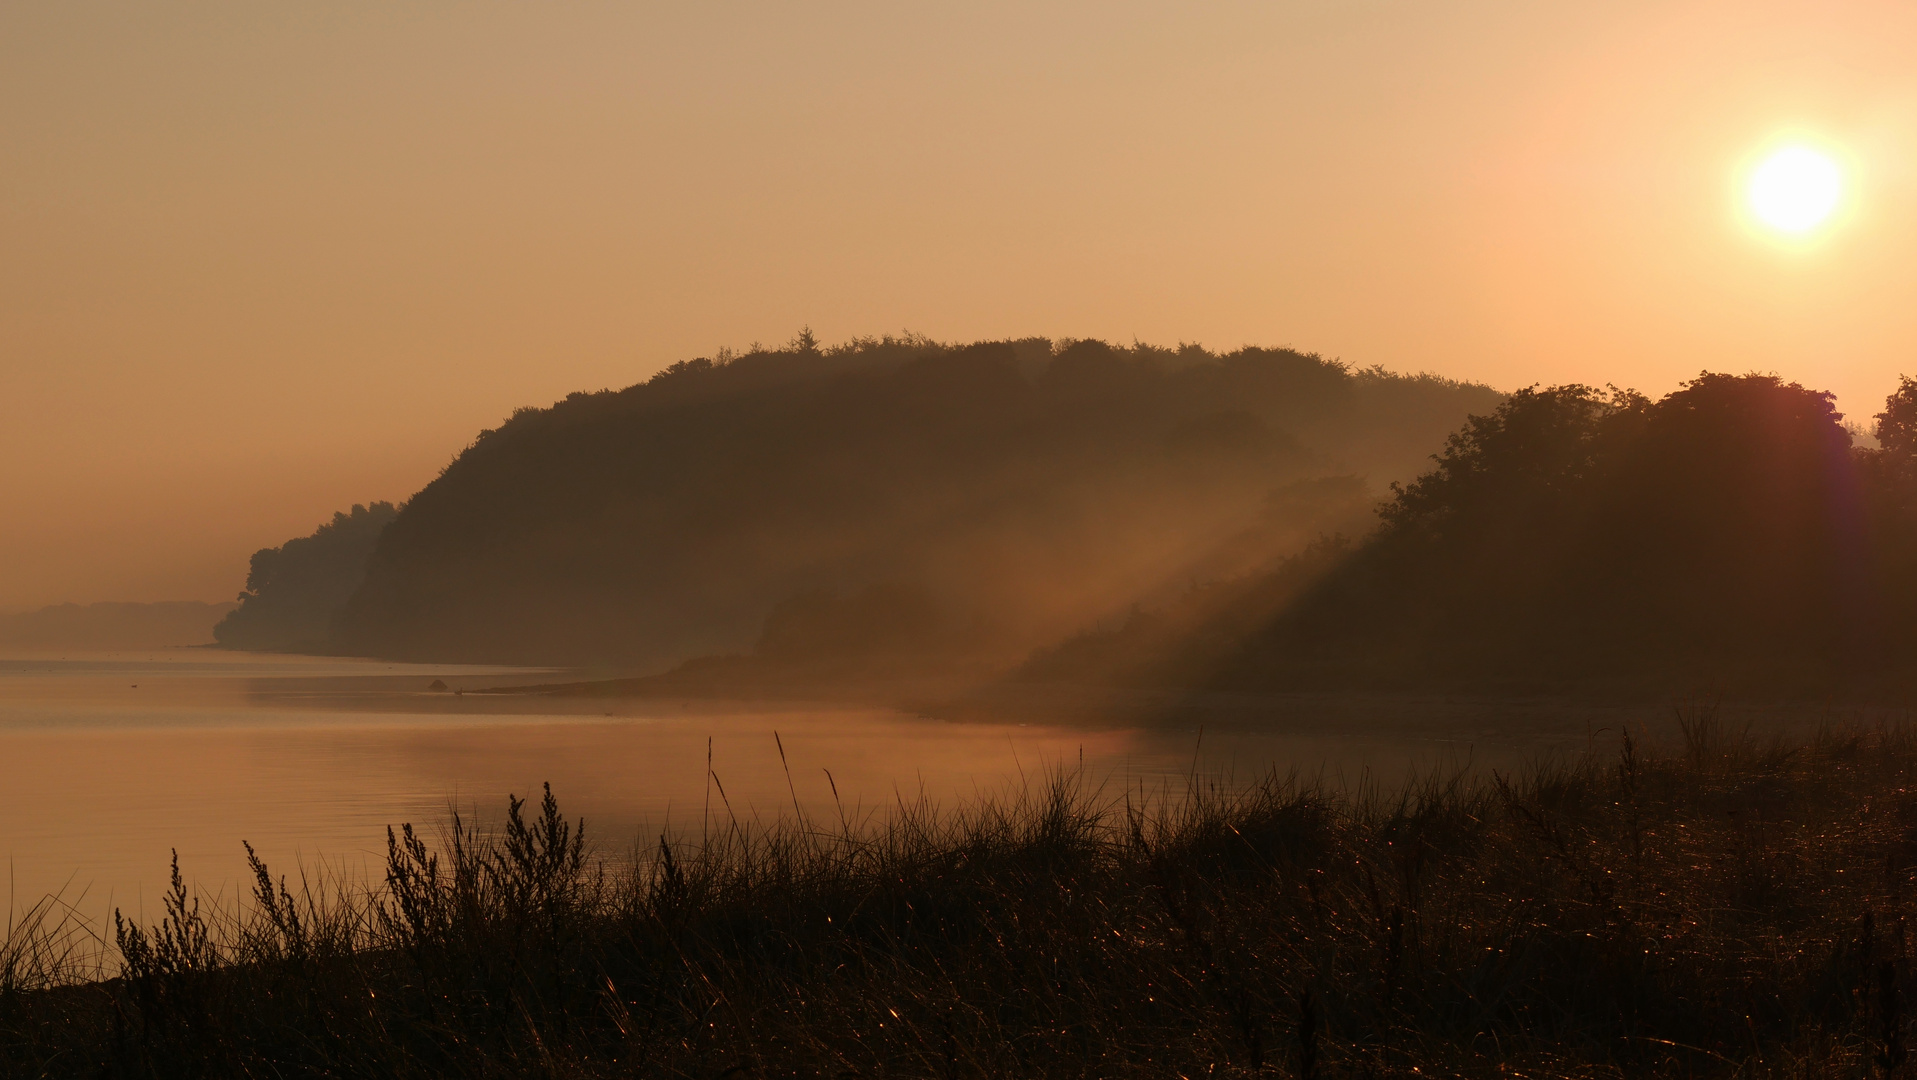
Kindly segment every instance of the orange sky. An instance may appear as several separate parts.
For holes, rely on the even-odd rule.
[[[1020,335],[1295,345],[1366,365],[1433,370],[1510,387],[1541,381],[1612,381],[1659,393],[1700,369],[1772,370],[1836,392],[1866,421],[1902,369],[1917,373],[1917,10],[1905,3],[1446,3],[1327,0],[1214,4],[856,3],[87,2],[0,4],[0,609],[99,599],[231,598],[252,550],[304,532],[347,503],[411,494],[473,436],[518,406],[639,380],[671,361],[813,328],[823,340],[909,329],[947,340]],[[1736,213],[1735,175],[1756,150],[1792,132],[1838,147],[1854,182],[1845,219],[1814,245],[1785,246],[1752,234]]]

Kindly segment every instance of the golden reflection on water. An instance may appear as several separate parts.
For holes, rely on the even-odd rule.
[[[583,816],[602,853],[620,855],[666,829],[696,837],[704,820],[771,819],[799,808],[819,822],[866,819],[921,796],[943,806],[1009,793],[1058,769],[1079,767],[1114,796],[1124,787],[1182,787],[1191,771],[1247,779],[1276,764],[1348,784],[1367,772],[1388,783],[1412,768],[1487,752],[1455,738],[1298,730],[1197,736],[1196,731],[945,722],[885,710],[589,701],[427,692],[434,678],[459,688],[548,680],[551,673],[181,651],[161,655],[0,660],[0,786],[11,806],[0,827],[0,855],[9,859],[14,910],[49,892],[59,892],[91,918],[107,918],[114,906],[153,917],[173,848],[189,881],[230,898],[244,887],[244,839],[278,872],[319,871],[378,877],[387,826],[409,821],[433,830],[454,809],[497,821],[508,793],[534,795],[549,780],[565,812]],[[1510,761],[1540,743],[1507,738],[1488,752]]]

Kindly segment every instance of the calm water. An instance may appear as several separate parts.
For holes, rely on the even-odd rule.
[[[549,672],[175,650],[157,654],[0,659],[0,790],[8,799],[0,835],[15,910],[52,891],[97,920],[118,907],[154,918],[173,848],[189,882],[231,898],[244,883],[244,839],[278,871],[323,867],[348,873],[378,873],[388,824],[439,825],[452,807],[496,821],[508,793],[534,793],[549,780],[566,811],[585,817],[602,850],[616,854],[665,827],[697,834],[703,813],[769,817],[790,812],[795,798],[810,813],[837,819],[832,783],[850,815],[873,814],[920,794],[947,805],[1010,789],[1050,768],[1079,763],[1106,784],[1180,784],[1193,769],[1249,777],[1274,764],[1349,784],[1367,773],[1390,782],[1408,768],[1470,759],[1481,765],[1586,744],[1590,719],[1545,725],[1468,709],[1397,726],[1336,709],[1292,711],[1255,732],[1152,731],[946,722],[881,710],[714,706],[682,702],[588,702],[432,692],[433,679],[460,690],[553,679]],[[708,749],[718,786],[706,782]],[[791,783],[774,738],[783,740]]]

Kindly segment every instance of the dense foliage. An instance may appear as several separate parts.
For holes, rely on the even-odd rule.
[[[922,653],[1018,655],[1099,615],[1196,577],[1241,572],[1282,545],[1301,543],[1311,514],[1272,519],[1272,490],[1318,475],[1402,478],[1468,414],[1500,399],[1485,387],[1363,370],[1297,351],[1247,348],[1229,354],[1032,340],[952,346],[914,338],[858,341],[828,350],[806,336],[784,348],[677,364],[638,387],[569,397],[547,409],[525,409],[479,439],[410,502],[383,535],[332,644],[342,651],[403,658],[657,665],[695,655],[744,651],[765,634],[775,655],[794,656],[793,626],[821,628],[845,644],[923,642]]]
[[[1522,393],[1454,438],[1433,471],[1399,492],[1376,544],[1285,619],[1275,643],[1294,646],[1306,629],[1328,649],[1339,639],[1400,670],[1512,679],[1654,673],[1781,686],[1822,687],[1899,659],[1886,646],[1914,597],[1890,592],[1900,554],[1916,538],[1871,507],[1901,503],[1908,493],[1883,486],[1882,452],[1856,450],[1828,396],[1770,376],[1703,375],[1660,401],[1575,387]]]
[[[307,537],[291,539],[279,547],[259,550],[252,557],[244,591],[239,596],[239,605],[214,628],[214,639],[225,648],[267,651],[325,652],[331,649],[335,619],[365,576],[366,563],[381,533],[397,517],[398,509],[387,501],[353,506],[349,512],[338,512]]]
[[[1028,680],[1116,681],[1197,689],[1436,688],[1483,690],[1604,689],[1635,695],[1713,691],[1900,698],[1912,690],[1917,646],[1917,385],[1906,378],[1877,419],[1878,448],[1858,447],[1829,396],[1773,376],[1705,374],[1657,402],[1631,392],[1574,386],[1524,389],[1454,433],[1432,467],[1380,507],[1381,527],[1360,544],[1321,544],[1269,571],[1212,584],[1177,601],[1037,654],[1021,673]]]

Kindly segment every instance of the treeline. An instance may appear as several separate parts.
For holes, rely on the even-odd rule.
[[[1487,387],[1362,369],[1294,350],[1246,348],[1230,353],[1033,339],[954,346],[916,338],[862,340],[827,349],[805,335],[783,348],[683,362],[628,390],[575,394],[547,409],[522,409],[498,430],[485,432],[382,530],[360,583],[323,644],[328,650],[411,659],[660,667],[694,655],[749,652],[759,640],[774,657],[862,656],[876,646],[894,668],[1006,669],[1031,650],[1132,602],[1157,603],[1200,581],[1244,574],[1324,531],[1363,525],[1384,482],[1409,476],[1449,430],[1501,400]],[[278,588],[266,580],[232,623]]]
[[[1041,654],[1024,671],[1029,679],[1113,680],[1197,688],[1417,687],[1687,689],[1813,693],[1905,693],[1917,644],[1917,385],[1906,378],[1875,420],[1880,449],[1856,446],[1830,396],[1772,376],[1704,374],[1663,399],[1574,385],[1521,391],[1454,433],[1432,470],[1395,490],[1370,541],[1344,550],[1319,549],[1273,573],[1249,576]]]
[[[262,549],[252,556],[244,590],[239,594],[238,605],[213,628],[214,639],[225,648],[259,651],[326,653],[334,650],[334,624],[347,601],[364,580],[366,564],[383,530],[399,513],[390,501],[355,505],[347,512],[338,512],[307,537],[293,539],[278,547]]]
[[[1774,376],[1704,374],[1665,398],[1572,385],[1499,395],[1483,387],[1361,370],[1290,350],[1208,351],[1036,340],[952,346],[916,339],[866,340],[827,350],[805,337],[785,348],[678,364],[641,385],[525,410],[478,440],[405,507],[358,507],[306,538],[257,554],[242,605],[218,629],[223,644],[443,660],[596,664],[673,672],[601,691],[828,695],[939,677],[955,688],[1017,671],[1014,681],[1205,691],[1410,688],[1903,693],[1917,642],[1917,385],[1906,380],[1874,420],[1878,447],[1857,446],[1830,396]],[[1396,480],[1377,514],[1376,481]]]

